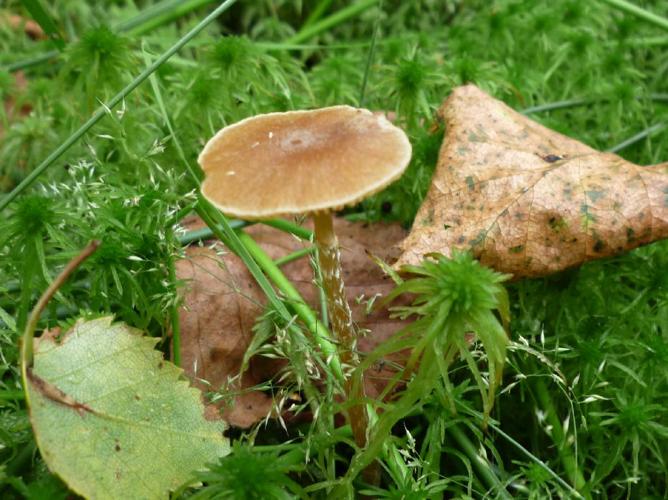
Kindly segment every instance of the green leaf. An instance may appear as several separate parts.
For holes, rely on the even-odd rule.
[[[163,359],[161,353],[153,349],[158,339],[141,336],[140,332],[121,323],[112,324],[111,316],[88,321],[80,320],[59,339],[48,333],[37,341],[33,367],[26,372],[26,385],[32,423],[37,443],[44,459],[52,471],[61,476],[71,489],[87,498],[167,498],[169,492],[190,478],[192,472],[228,453],[229,444],[222,434],[225,424],[206,420],[199,392],[180,379],[181,370]]]

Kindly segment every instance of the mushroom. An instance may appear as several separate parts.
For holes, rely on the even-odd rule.
[[[265,114],[245,119],[222,129],[206,144],[198,159],[205,175],[201,190],[203,195],[225,214],[248,220],[303,214],[313,214],[315,239],[332,330],[338,342],[342,361],[354,365],[354,352],[356,337],[342,277],[339,246],[333,227],[332,212],[357,202],[381,190],[402,175],[410,160],[411,146],[404,132],[389,122],[384,115],[348,106],[335,106],[315,110]]]

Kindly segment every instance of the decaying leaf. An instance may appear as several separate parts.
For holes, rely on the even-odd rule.
[[[469,249],[482,263],[502,272],[512,273],[515,278],[546,275],[592,260],[620,253],[668,236],[668,163],[645,167],[635,165],[613,154],[599,152],[581,143],[544,127],[520,114],[470,84],[455,89],[439,111],[446,123],[446,135],[429,192],[417,215],[411,233],[401,244],[403,252],[396,266],[418,263],[427,253],[438,252],[448,255],[453,248]]]
[[[32,425],[41,454],[51,470],[60,476],[74,492],[89,498],[167,498],[169,492],[190,478],[191,473],[229,452],[228,441],[222,434],[224,427],[223,422],[206,420],[200,393],[181,378],[181,370],[163,359],[161,353],[153,349],[158,339],[146,337],[123,324],[113,324],[110,316],[88,321],[81,320],[62,336],[54,333],[44,335],[37,341],[33,368],[28,370],[26,383]]]
[[[217,389],[239,373],[243,357],[253,335],[252,328],[256,320],[264,310],[265,298],[241,260],[231,253],[217,254],[213,249],[191,247],[187,252],[188,257],[177,263],[177,276],[186,282],[184,289],[184,308],[181,312],[181,358],[184,369],[194,380],[203,379],[199,386],[205,389]],[[385,295],[395,286],[364,252],[369,251],[388,261],[393,261],[398,253],[391,248],[406,235],[398,225],[381,225],[369,226],[336,220],[334,225],[342,247],[342,258],[346,288],[353,311],[354,319],[359,327],[374,332],[360,340],[358,348],[367,353],[402,327],[405,323],[389,317],[386,310],[367,315],[366,309],[369,301],[379,294]],[[239,393],[232,404],[224,406],[223,417],[233,425],[245,428],[270,414],[274,404],[270,395],[257,391]],[[263,225],[256,225],[247,230],[273,259],[303,248],[305,243],[288,234]],[[282,270],[295,285],[305,299],[315,310],[319,310],[317,289],[313,283],[313,272],[307,256],[285,265]],[[259,357],[251,359],[250,367],[238,384],[228,389],[243,391],[275,376],[280,366],[274,361]],[[375,396],[380,392],[390,371],[388,366],[376,366],[368,373],[366,379],[366,391],[369,396]]]

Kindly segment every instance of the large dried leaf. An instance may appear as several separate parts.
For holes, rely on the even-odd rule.
[[[396,265],[418,263],[426,253],[439,252],[448,255],[453,248],[469,249],[484,264],[503,272],[512,273],[516,278],[545,275],[577,265],[589,260],[610,256],[668,236],[668,163],[646,167],[635,165],[613,154],[599,152],[581,143],[544,127],[520,114],[471,85],[455,89],[439,111],[446,122],[447,130],[430,190],[418,213],[411,233],[402,244],[403,253]]]
[[[228,452],[229,446],[222,434],[225,424],[206,420],[200,393],[181,378],[181,370],[163,359],[161,353],[153,349],[157,339],[145,337],[123,324],[112,324],[110,317],[79,322],[59,338],[52,334],[43,335],[36,344],[34,367],[28,371],[27,384],[31,420],[39,450],[50,469],[61,477],[71,489],[88,498],[167,498],[169,492],[190,478],[191,473]]]
[[[239,373],[243,357],[253,335],[252,328],[257,318],[264,311],[265,297],[240,259],[227,251],[221,256],[211,249],[194,247],[187,250],[187,258],[177,262],[177,276],[187,282],[184,291],[184,308],[181,312],[181,358],[184,369],[194,380],[203,379],[206,383],[200,383],[200,387],[217,389]],[[399,329],[404,323],[395,319],[390,319],[386,311],[366,315],[366,300],[378,294],[386,294],[393,288],[393,284],[366,254],[367,250],[388,261],[396,260],[397,252],[391,248],[406,235],[398,225],[381,225],[369,226],[336,220],[335,228],[342,246],[342,259],[346,290],[352,306],[354,319],[360,328],[373,331],[359,342],[360,351],[368,352]],[[256,391],[239,394],[232,404],[224,406],[223,417],[234,426],[247,427],[271,413],[273,402],[270,395]],[[249,232],[273,259],[304,247],[304,243],[285,233],[263,225],[250,227]],[[286,265],[281,268],[311,306],[318,311],[318,292],[313,283],[313,272],[307,256]],[[281,365],[265,358],[254,358],[239,385],[230,387],[231,390],[243,390],[274,377]],[[367,395],[376,396],[391,372],[386,365],[373,368],[366,376]]]

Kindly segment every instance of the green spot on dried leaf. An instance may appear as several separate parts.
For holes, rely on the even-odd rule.
[[[594,190],[590,191],[586,191],[586,196],[594,203],[595,203],[605,195],[605,191],[601,190]]]

